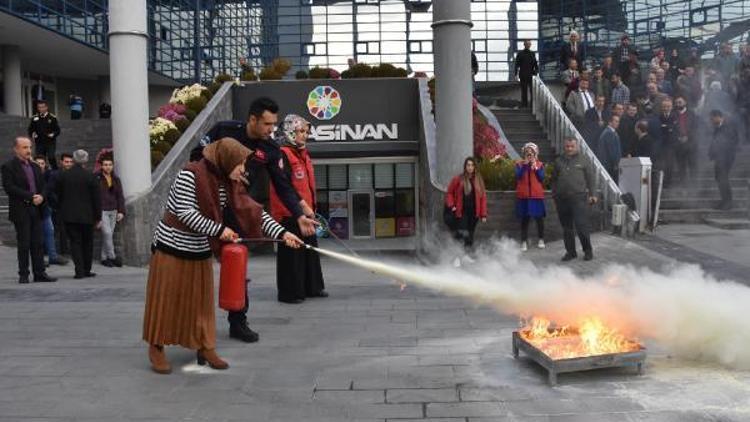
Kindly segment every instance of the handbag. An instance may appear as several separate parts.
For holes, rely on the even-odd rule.
[[[443,220],[447,227],[451,230],[456,230],[458,227],[459,221],[452,209],[447,206],[444,206],[443,216]]]

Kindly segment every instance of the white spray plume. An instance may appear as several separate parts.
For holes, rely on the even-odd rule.
[[[577,276],[569,268],[555,265],[541,267],[519,257],[516,247],[505,241],[496,244],[491,253],[482,255],[466,269],[453,267],[447,258],[456,256],[449,251],[445,252],[440,264],[426,268],[414,264],[368,260],[324,250],[318,250],[325,255],[407,283],[435,290],[448,295],[465,297],[478,304],[490,305],[501,313],[523,316],[543,316],[559,324],[574,324],[583,317],[597,316],[610,326],[633,338],[654,341],[678,357],[716,363],[738,369],[750,369],[750,319],[746,318],[750,297],[750,287],[729,281],[718,281],[693,265],[676,265],[661,272],[621,265],[609,265],[596,275],[585,277]]]

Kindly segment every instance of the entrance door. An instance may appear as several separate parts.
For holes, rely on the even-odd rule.
[[[349,190],[349,231],[351,239],[366,239],[374,237],[375,217],[374,208],[374,194],[372,190]]]

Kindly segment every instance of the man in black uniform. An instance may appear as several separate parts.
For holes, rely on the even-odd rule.
[[[531,40],[524,40],[524,50],[517,53],[515,60],[515,75],[520,81],[522,96],[522,107],[528,107],[529,103],[528,98],[531,91],[532,80],[534,75],[538,74],[538,64],[534,52],[530,50],[531,44]]]
[[[298,224],[304,237],[314,235],[316,223],[312,209],[307,206],[303,208],[300,204],[301,200],[284,172],[282,154],[279,147],[271,138],[277,124],[279,107],[271,98],[261,97],[251,103],[247,122],[229,121],[218,122],[201,140],[201,146],[194,150],[191,159],[200,159],[202,147],[210,143],[226,137],[236,139],[254,152],[245,164],[248,193],[257,203],[266,204],[269,198],[269,178],[284,205],[291,211]],[[248,327],[247,320],[248,301],[246,296],[245,307],[242,311],[229,312],[228,319],[230,326],[230,337],[247,342],[256,342],[259,335]],[[231,221],[232,216],[226,216],[225,221]]]
[[[48,162],[53,169],[57,170],[57,161],[55,156],[56,140],[60,133],[60,129],[57,118],[48,111],[48,105],[46,101],[41,100],[36,103],[37,113],[33,116],[28,129],[28,136],[34,143],[36,154],[46,156]]]

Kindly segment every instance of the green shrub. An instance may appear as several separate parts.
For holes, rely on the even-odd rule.
[[[309,70],[309,78],[312,79],[328,79],[329,77],[329,70],[326,68],[322,68],[317,66]]]
[[[153,171],[164,158],[164,154],[159,151],[152,149],[151,152],[151,165]]]
[[[166,141],[159,141],[154,145],[153,150],[156,151],[160,152],[162,155],[166,156],[169,151],[172,147],[172,144],[165,140]]]
[[[187,130],[191,123],[187,118],[183,118],[175,121],[174,123],[177,127],[180,132],[183,133]]]
[[[485,182],[486,189],[492,191],[500,191],[515,190],[515,162],[510,159],[499,159],[493,162],[489,160],[482,160],[478,162],[478,169]]]
[[[201,96],[194,97],[188,100],[186,105],[188,109],[192,110],[197,114],[206,107],[208,102],[205,97],[201,95]]]
[[[309,77],[308,73],[303,70],[302,70],[295,72],[295,79],[300,80],[308,79]]]
[[[256,74],[254,70],[250,69],[242,72],[240,76],[240,80],[243,81],[255,81],[258,79]]]
[[[217,82],[213,82],[208,86],[208,90],[213,94],[215,94],[221,88],[222,84],[222,83]]]
[[[164,135],[164,142],[166,142],[170,147],[176,143],[179,139],[181,135],[180,131],[176,129],[169,129]],[[166,155],[166,151],[162,151],[165,153]]]
[[[259,79],[263,81],[268,80],[279,80],[283,79],[283,75],[279,73],[279,72],[272,68],[265,68],[260,71]]]
[[[197,116],[197,113],[194,111],[188,108],[187,108],[184,113],[184,115],[190,122],[194,121]]]
[[[347,79],[364,78],[368,78],[372,77],[373,73],[373,67],[367,64],[359,63],[351,67],[347,70],[342,73],[342,78]]]
[[[201,92],[201,96],[206,99],[207,103],[210,101],[213,96],[213,93],[209,91],[211,90],[206,89]]]
[[[230,75],[225,73],[221,73],[214,78],[214,82],[221,84],[234,80],[234,78]]]

